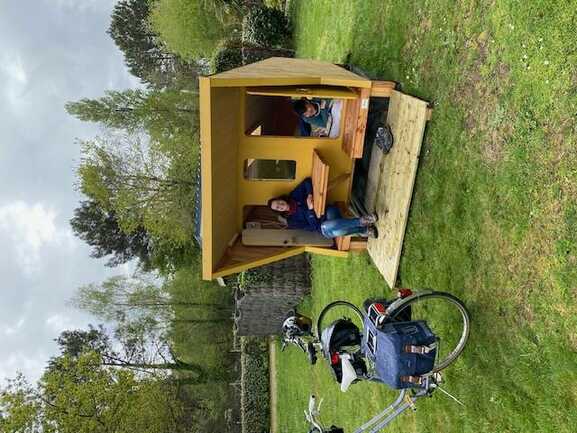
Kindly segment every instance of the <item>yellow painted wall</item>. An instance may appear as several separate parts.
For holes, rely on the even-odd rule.
[[[245,205],[264,205],[270,198],[289,193],[304,179],[311,176],[312,166],[313,150],[317,150],[322,158],[330,167],[329,180],[344,173],[351,173],[353,162],[341,149],[342,137],[334,139],[306,137],[246,136],[242,130],[239,135],[240,146],[238,154],[237,171],[238,193],[238,207],[237,214],[238,222],[242,225],[242,211]],[[245,180],[243,171],[245,159],[263,159],[294,160],[297,164],[295,181],[257,181]],[[343,182],[329,192],[327,203],[348,200],[348,182]],[[243,108],[239,114],[243,119],[240,124],[244,124],[245,112]],[[244,107],[244,100],[246,96],[243,90],[241,97],[244,99],[240,107]],[[344,122],[343,115],[340,122]],[[341,124],[340,131],[344,129]]]
[[[239,114],[241,107],[242,98],[240,88],[211,88],[211,118],[212,140],[211,147],[212,169],[212,256],[213,270],[223,256],[230,241],[235,233],[239,233],[240,227],[236,214],[238,207],[238,185],[235,181],[238,158],[238,138],[242,130]]]
[[[352,171],[353,162],[341,149],[342,137],[337,139],[264,136],[246,136],[244,125],[247,120],[245,112],[245,87],[218,87],[210,77],[200,79],[202,162],[203,191],[202,196],[203,278],[208,279],[271,262],[302,251],[283,251],[281,255],[264,256],[256,260],[250,260],[246,263],[217,269],[227,250],[230,240],[242,230],[244,205],[265,204],[269,198],[288,193],[305,178],[311,176],[313,149],[317,151],[330,168],[329,179]],[[295,160],[297,164],[296,180],[292,181],[247,181],[243,175],[244,161],[250,158]],[[328,203],[348,200],[349,182],[344,182],[328,193]],[[345,116],[341,117],[341,136]],[[262,85],[272,83],[264,79]]]

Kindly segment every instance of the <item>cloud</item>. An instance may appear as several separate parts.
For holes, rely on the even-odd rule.
[[[17,53],[5,53],[0,59],[0,79],[2,79],[5,96],[7,102],[14,106],[20,105],[21,97],[26,91],[28,83],[28,75],[26,71],[22,57]]]
[[[14,372],[20,372],[30,379],[35,380],[39,377],[45,366],[45,359],[49,358],[49,354],[46,352],[41,350],[37,350],[30,354],[26,354],[19,352],[15,352],[10,354],[5,358],[0,361],[0,380],[15,377]],[[0,381],[0,386],[4,384]]]
[[[45,321],[46,326],[55,334],[58,334],[64,330],[69,329],[74,329],[79,327],[74,322],[70,317],[60,313],[49,316]]]
[[[55,221],[57,214],[55,210],[40,203],[31,205],[24,202],[15,202],[0,207],[0,231],[10,242],[16,254],[17,262],[24,273],[28,275],[38,271],[41,267],[41,250],[48,244],[65,247],[73,249],[76,245],[76,241],[68,228],[57,228]]]
[[[111,6],[115,4],[117,0],[50,0],[51,5],[55,3],[57,7],[70,11],[83,12],[89,10],[109,10]]]
[[[22,317],[12,326],[4,325],[0,326],[0,330],[4,335],[9,336],[15,335],[19,333],[26,321],[24,317]]]
[[[13,56],[4,55],[0,67],[6,76],[16,82],[20,84],[25,85],[28,80],[26,72],[23,65],[22,58],[18,55],[11,55]]]
[[[96,320],[88,314],[65,307],[79,286],[100,281],[127,270],[123,268],[109,269],[104,266],[106,259],[92,259],[89,246],[74,238],[68,223],[80,198],[73,186],[75,179],[74,169],[81,156],[75,138],[90,138],[99,133],[94,125],[78,121],[65,113],[64,104],[68,101],[101,96],[105,90],[133,88],[139,81],[128,74],[120,52],[106,33],[115,0],[0,0],[0,99],[0,174],[0,265],[0,378],[14,377],[18,369],[33,381],[38,378],[48,358],[58,352],[54,340],[63,329],[85,327]]]

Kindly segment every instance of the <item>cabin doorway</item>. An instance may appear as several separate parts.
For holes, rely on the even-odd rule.
[[[330,138],[336,139],[340,137],[342,128],[344,108],[347,100],[352,100],[358,97],[355,92],[347,88],[339,88],[328,86],[311,86],[307,87],[289,86],[272,86],[268,87],[250,87],[246,89],[245,120],[245,129],[246,135],[280,136]],[[317,102],[322,101],[327,113],[327,121],[322,125],[311,125],[295,112],[293,104],[302,97]]]

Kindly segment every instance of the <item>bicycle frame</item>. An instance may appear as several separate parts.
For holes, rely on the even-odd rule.
[[[356,429],[353,433],[377,433],[387,426],[401,414],[408,409],[416,410],[416,401],[422,397],[430,397],[437,387],[437,382],[429,378],[426,383],[424,388],[414,391],[412,395],[409,394],[407,389],[402,389],[394,402],[389,405],[381,412]],[[317,406],[315,396],[311,395],[308,410],[305,411],[305,418],[310,423],[313,428],[317,429],[319,433],[323,433],[328,431],[319,420],[321,401]]]

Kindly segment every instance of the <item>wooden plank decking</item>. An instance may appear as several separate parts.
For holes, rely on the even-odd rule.
[[[379,231],[379,238],[369,240],[368,245],[369,254],[391,288],[395,285],[409,211],[418,164],[420,151],[428,115],[426,102],[392,90],[387,121],[391,128],[394,138],[394,145],[389,154],[383,156],[379,149],[373,150],[366,201],[368,208],[377,212],[379,216],[377,227]]]

